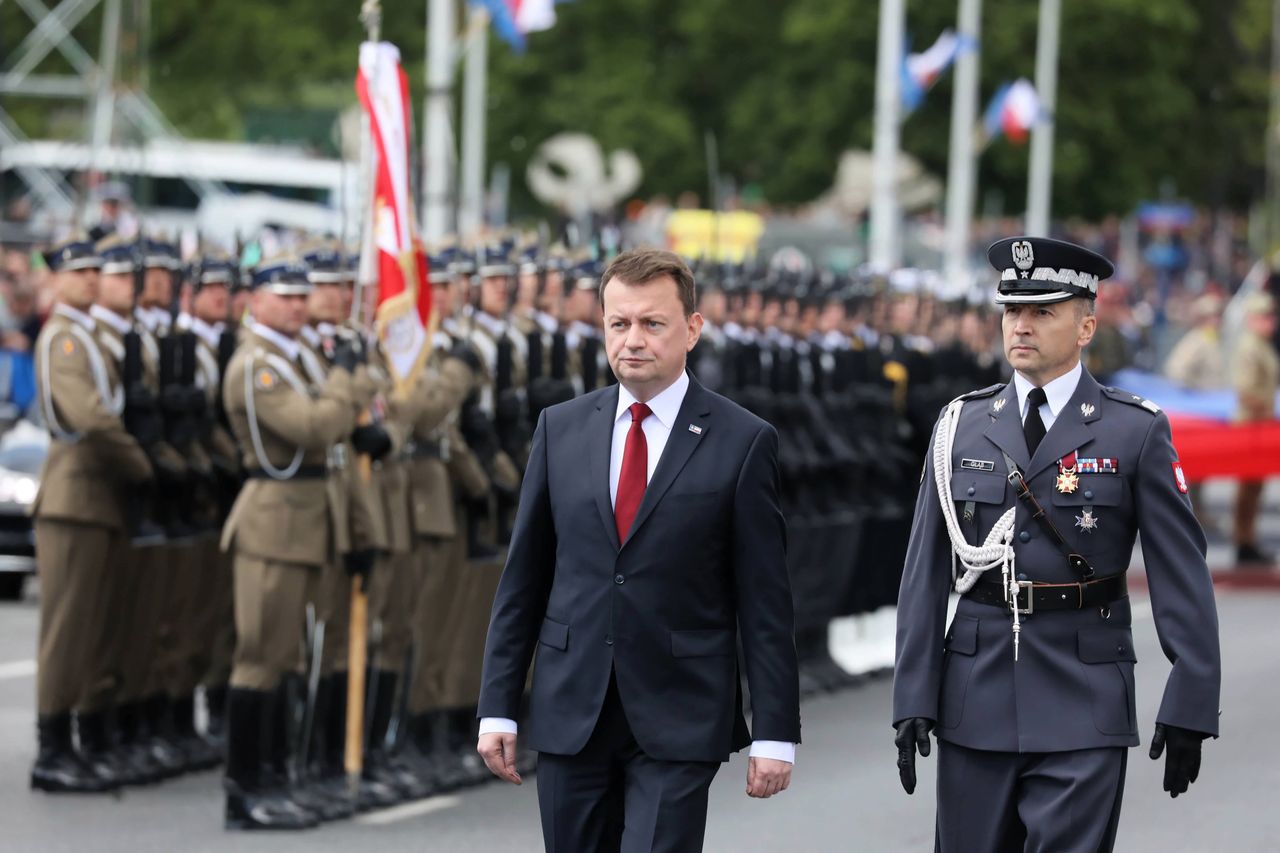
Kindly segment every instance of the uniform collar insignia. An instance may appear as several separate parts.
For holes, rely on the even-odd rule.
[[[1007,402],[1007,398],[1001,397],[994,401],[992,407],[994,412],[999,413],[1003,410]]]
[[[1085,417],[1089,417],[1095,412],[1095,406],[1089,403],[1082,403],[1080,408],[1083,416]]]

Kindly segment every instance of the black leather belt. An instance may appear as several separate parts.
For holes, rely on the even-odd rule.
[[[1088,582],[1056,584],[1020,581],[1016,605],[1022,614],[1053,610],[1077,610],[1091,607],[1108,605],[1128,595],[1126,574],[1119,574]],[[979,580],[963,597],[978,603],[998,607],[1010,612],[1013,608],[1004,585],[999,579],[983,579]]]
[[[282,478],[274,476],[265,470],[260,468],[249,469],[246,476],[251,479],[264,479],[286,481],[301,480],[326,479],[329,473],[326,465],[305,465],[300,467],[291,476]]]
[[[438,441],[415,441],[408,447],[409,456],[413,458],[422,458],[441,459],[443,456],[441,447]]]

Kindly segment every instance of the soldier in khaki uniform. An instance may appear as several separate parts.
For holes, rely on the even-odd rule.
[[[157,636],[157,575],[162,568],[158,548],[164,537],[142,535],[131,539],[110,591],[111,598],[108,607],[118,628],[111,633],[111,656],[120,663],[114,720],[119,731],[89,732],[89,741],[111,756],[121,769],[122,781],[128,784],[146,784],[180,773],[186,761],[169,741],[156,735],[145,702],[154,664]],[[151,426],[144,448],[157,475],[166,481],[184,476],[185,464],[163,441],[156,390],[152,383],[157,380],[154,361],[148,362],[145,344],[149,339],[134,331],[135,275],[142,247],[113,236],[98,244],[97,250],[103,261],[96,302],[89,311],[95,322],[95,337],[109,364],[109,369],[124,380],[126,339],[132,337],[140,362],[141,374],[132,378],[137,387],[125,389],[131,395],[125,415],[135,423],[146,417]],[[137,503],[139,514],[145,505]]]
[[[131,489],[150,478],[152,470],[145,453],[123,424],[124,391],[94,337],[95,321],[87,314],[97,294],[99,259],[87,241],[71,241],[46,254],[58,300],[35,344],[39,404],[52,437],[33,511],[41,587],[37,690],[39,750],[31,774],[31,787],[49,791],[88,792],[108,790],[120,784],[117,765],[104,760],[87,761],[72,746],[72,713],[78,716],[82,736],[102,735],[108,706],[118,686],[117,661],[110,659],[113,614],[108,606],[127,543],[125,509]]]
[[[229,342],[235,333],[228,328],[232,292],[238,289],[238,268],[234,258],[214,254],[201,256],[190,270],[191,310],[179,322],[196,336],[197,384],[204,393],[207,414],[202,442],[214,470],[217,484],[215,509],[219,523],[223,522],[230,503],[243,478],[238,447],[222,419],[222,372]],[[199,584],[193,597],[196,606],[191,619],[190,634],[195,641],[190,659],[191,673],[204,688],[207,717],[205,737],[223,749],[226,696],[235,644],[231,554],[221,551],[217,538],[201,540],[199,556]]]
[[[357,454],[369,456],[372,468],[380,467],[393,445],[383,424],[365,424],[329,449],[328,495],[333,536],[334,561],[323,568],[311,603],[317,620],[324,626],[319,685],[313,710],[310,779],[294,794],[317,809],[323,819],[335,819],[350,814],[343,760],[348,682],[352,574],[375,579],[376,554],[388,550],[389,536],[375,477],[364,478]],[[321,247],[308,252],[303,259],[312,288],[307,301],[308,324],[301,329],[300,353],[305,375],[313,384],[322,385],[334,367],[333,359],[341,346],[363,353],[365,346],[360,336],[343,327],[347,275],[341,255],[330,247]],[[373,808],[391,806],[400,799],[396,790],[380,780],[363,780],[356,807]],[[372,389],[381,391],[386,375],[372,363],[367,369]]]
[[[246,322],[246,335],[226,371],[222,400],[233,432],[244,452],[244,463],[249,479],[233,507],[223,532],[223,548],[233,549],[237,643],[228,701],[228,741],[226,822],[227,828],[302,828],[316,824],[317,815],[295,803],[271,765],[279,685],[286,674],[303,671],[301,655],[307,602],[313,600],[323,567],[335,564],[334,537],[328,485],[328,456],[334,444],[352,433],[358,416],[371,400],[374,388],[349,346],[336,349],[333,369],[318,392],[306,383],[297,336],[306,319],[306,296],[311,288],[305,267],[284,260],[265,264],[254,272],[253,320]]]
[[[1232,383],[1238,395],[1236,422],[1242,423],[1274,421],[1277,389],[1280,384],[1280,362],[1272,342],[1276,327],[1275,305],[1269,294],[1257,293],[1247,297],[1245,303],[1245,330],[1232,357],[1231,368]],[[1274,564],[1275,557],[1259,549],[1256,537],[1256,524],[1264,483],[1260,481],[1243,481],[1239,483],[1235,513],[1234,538],[1237,551],[1237,564]]]

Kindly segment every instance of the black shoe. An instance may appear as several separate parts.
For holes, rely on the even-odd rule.
[[[172,719],[167,697],[158,695],[137,703],[138,727],[138,739],[151,759],[159,768],[164,779],[173,778],[185,772],[188,762],[187,757],[170,738]]]
[[[136,702],[118,706],[116,713],[118,738],[116,748],[130,765],[135,769],[138,780],[137,784],[147,785],[156,783],[166,777],[166,771],[153,757],[146,743],[141,740],[139,734],[139,724],[140,707]]]
[[[1267,567],[1274,567],[1276,560],[1275,555],[1269,553],[1251,543],[1237,545],[1236,558],[1236,566]]]
[[[468,773],[463,769],[461,756],[454,748],[454,744],[450,732],[449,712],[442,710],[429,712],[429,754],[436,772],[437,789],[443,792],[455,790],[468,784]]]
[[[315,814],[304,809],[278,791],[248,792],[228,787],[224,816],[224,828],[230,830],[300,830],[312,828],[319,824]]]
[[[98,774],[76,754],[72,746],[70,713],[43,715],[38,718],[38,753],[31,770],[30,785],[34,789],[52,793],[100,793],[112,790],[116,787]]]

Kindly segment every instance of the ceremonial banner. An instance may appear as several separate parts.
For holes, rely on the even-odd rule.
[[[409,178],[411,110],[407,77],[401,68],[399,51],[393,44],[365,42],[361,45],[356,90],[370,122],[372,157],[372,188],[366,238],[362,268],[372,270],[377,279],[376,327],[397,386],[409,385],[428,355],[431,289],[426,286],[426,259],[415,239]]]

